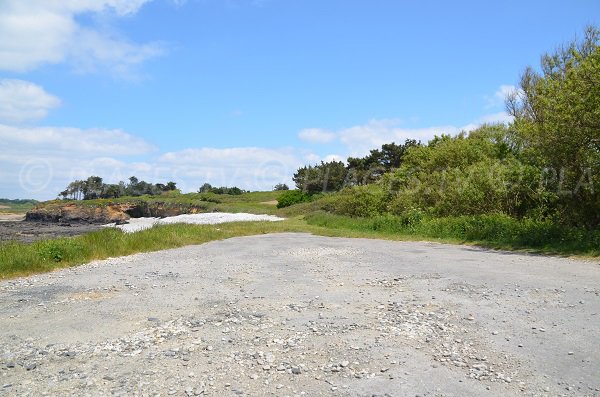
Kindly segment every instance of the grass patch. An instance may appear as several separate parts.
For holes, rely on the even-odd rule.
[[[277,210],[275,206],[266,203],[277,199],[282,191],[269,191],[267,192],[249,192],[237,195],[206,193],[192,193],[182,194],[175,192],[168,192],[155,196],[146,195],[133,197],[124,196],[119,198],[84,200],[53,200],[39,203],[38,208],[50,211],[57,211],[67,204],[85,208],[101,208],[113,204],[127,203],[155,208],[168,208],[177,209],[182,213],[187,213],[189,209],[199,209],[203,212],[231,212],[235,213],[244,212],[259,214],[275,214]],[[24,212],[32,208],[31,204]]]
[[[0,278],[9,278],[50,271],[55,269],[78,265],[94,260],[173,248],[242,236],[287,232],[305,232],[317,235],[336,237],[373,238],[393,240],[429,240],[448,243],[465,243],[500,249],[523,250],[549,254],[593,256],[600,256],[600,233],[559,227],[553,224],[535,221],[519,221],[503,216],[490,215],[473,217],[439,218],[414,220],[396,216],[381,216],[369,218],[354,218],[317,212],[304,217],[298,217],[279,222],[240,222],[215,225],[197,225],[183,224],[161,225],[135,233],[127,234],[118,229],[109,228],[74,237],[40,241],[30,244],[11,242],[0,243]]]
[[[93,260],[128,255],[135,253],[156,251],[240,236],[293,231],[310,231],[311,227],[303,228],[304,222],[297,220],[289,220],[284,222],[240,222],[215,225],[198,225],[182,224],[160,225],[134,233],[125,233],[118,229],[109,228],[74,237],[45,240],[29,244],[16,242],[8,242],[0,243],[0,278],[7,278],[44,272],[85,263]]]
[[[34,200],[18,200],[0,199],[0,213],[13,213],[18,214],[25,213],[34,207],[38,202]]]
[[[487,215],[420,219],[415,218],[386,215],[364,218],[355,218],[330,214],[323,212],[317,212],[306,216],[307,224],[329,229],[346,230],[365,233],[377,237],[414,240],[420,239],[463,244],[474,244],[491,248],[513,250],[522,250],[548,254],[563,255],[600,256],[600,232],[574,228],[558,225],[549,221],[519,220],[502,215]]]
[[[407,211],[404,216],[390,215],[376,215],[368,217],[352,217],[328,213],[328,207],[335,204],[335,195],[325,195],[322,199],[278,209],[268,202],[276,199],[282,192],[256,192],[235,196],[198,193],[165,197],[142,197],[142,200],[169,200],[191,204],[204,203],[211,210],[273,214],[290,218],[281,222],[241,222],[216,225],[194,225],[184,224],[162,225],[131,234],[110,228],[75,237],[46,240],[28,244],[16,242],[0,242],[0,279],[50,271],[54,269],[78,265],[94,260],[173,248],[241,236],[285,232],[306,232],[321,236],[374,238],[393,240],[427,240],[448,243],[472,244],[499,249],[517,250],[549,254],[591,256],[600,256],[600,232],[566,227],[546,221],[519,220],[503,215],[487,215],[435,218],[429,217],[418,211]],[[100,205],[106,201],[92,200],[81,205]],[[115,201],[128,200],[123,197]]]
[[[383,237],[360,230],[330,228],[309,224],[299,217],[277,222],[237,222],[214,225],[203,225],[181,224],[158,225],[135,233],[124,233],[120,229],[108,228],[74,237],[44,240],[29,244],[17,242],[0,242],[0,279],[8,278],[46,272],[56,269],[74,266],[95,260],[128,255],[143,252],[150,252],[242,236],[288,232],[303,232],[332,237]]]

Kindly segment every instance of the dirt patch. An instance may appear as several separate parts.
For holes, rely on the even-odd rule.
[[[271,205],[277,205],[278,203],[278,201],[276,200],[271,200],[269,201],[265,201],[260,203],[260,204]]]
[[[0,209],[10,209],[11,207],[4,205],[0,205]]]

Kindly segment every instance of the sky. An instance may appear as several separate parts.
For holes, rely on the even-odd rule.
[[[437,134],[455,134],[487,122],[510,122],[504,108],[504,95],[514,89],[525,66],[538,67],[540,56],[579,36],[587,24],[600,25],[600,4],[597,0],[491,1],[311,0],[0,0],[0,198],[54,199],[71,181],[98,174],[109,184],[134,176],[152,183],[176,182],[183,192],[196,191],[205,181],[215,186],[236,186],[249,190],[269,190],[280,181],[293,187],[292,176],[299,166],[363,155],[387,142],[403,143],[407,137],[425,142]]]

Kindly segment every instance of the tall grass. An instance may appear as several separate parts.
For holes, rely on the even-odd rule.
[[[591,256],[600,256],[600,231],[573,228],[546,221],[527,219],[519,220],[503,215],[487,215],[417,219],[388,215],[377,216],[368,218],[354,218],[321,212],[317,212],[306,216],[307,224],[327,228],[359,231],[379,235],[398,238],[420,238],[462,243],[472,243],[489,247],[507,249],[521,249],[553,254],[575,254]]]
[[[303,231],[300,223],[296,221],[286,222],[241,222],[216,225],[195,225],[183,224],[161,225],[135,233],[125,233],[118,229],[109,228],[74,237],[45,240],[29,244],[17,242],[8,242],[0,243],[0,278],[5,278],[49,271],[58,268],[67,267],[88,262],[92,260],[127,255],[140,252],[147,252],[179,247],[238,236],[289,231]]]
[[[520,221],[503,215],[491,215],[438,218],[422,218],[418,216],[399,216],[385,215],[368,218],[362,218],[334,215],[324,212],[315,212],[307,215],[304,219],[296,218],[280,222],[243,222],[214,225],[195,225],[183,224],[161,225],[135,233],[127,234],[117,229],[109,228],[75,237],[46,240],[30,244],[15,242],[0,243],[0,279],[50,271],[54,269],[77,265],[93,260],[180,247],[239,236],[284,232],[307,232],[325,236],[381,238],[396,240],[434,240],[453,243],[471,243],[494,248],[531,250],[542,253],[600,256],[600,232],[569,228],[543,221],[527,220]]]

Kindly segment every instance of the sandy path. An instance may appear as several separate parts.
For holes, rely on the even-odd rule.
[[[24,214],[4,213],[0,213],[0,222],[8,222],[21,221],[25,219],[25,215]]]
[[[460,246],[319,237],[303,234],[278,234],[238,238],[172,250],[107,260],[39,276],[0,283],[0,395],[152,395],[385,396],[600,396],[600,266],[592,262],[495,252]]]

